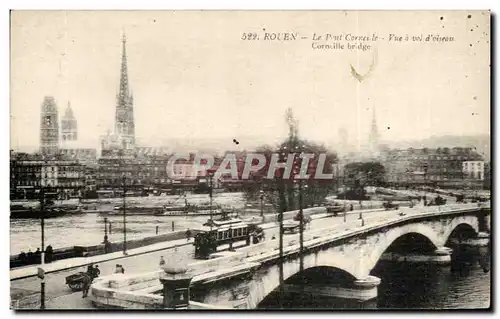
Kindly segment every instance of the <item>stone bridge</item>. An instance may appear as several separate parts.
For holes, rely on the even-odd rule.
[[[291,283],[300,276],[306,276],[308,271],[316,269],[328,269],[338,274],[340,279],[336,282],[337,275],[325,279],[325,285],[302,287],[302,292],[324,294],[337,297],[361,300],[368,300],[377,296],[377,289],[380,279],[369,274],[381,259],[401,259],[410,262],[432,262],[443,264],[451,262],[452,250],[447,247],[460,242],[474,241],[480,237],[487,237],[490,208],[464,204],[439,207],[423,207],[406,210],[406,215],[394,210],[392,217],[375,215],[362,222],[340,224],[329,228],[306,231],[304,235],[302,266],[300,260],[298,234],[284,236],[283,278],[287,292],[299,289]],[[278,289],[280,281],[280,258],[277,240],[269,240],[259,244],[239,249],[235,252],[226,252],[216,255],[214,259],[199,262],[189,265],[194,278],[191,282],[190,291],[190,300],[197,302],[223,308],[256,308],[270,294]],[[158,271],[148,277],[152,284],[139,284],[150,293],[162,291],[162,286],[158,280],[159,275]]]
[[[348,228],[342,232],[337,229],[319,231],[317,235],[305,235],[303,266],[302,272],[312,268],[325,267],[339,270],[352,280],[350,284],[339,287],[332,287],[331,295],[340,297],[364,300],[376,297],[379,279],[369,274],[381,258],[407,257],[409,261],[418,261],[444,263],[451,261],[451,250],[446,247],[452,238],[460,240],[474,238],[481,232],[486,231],[486,215],[490,212],[485,209],[472,208],[428,213],[417,213],[370,225],[370,221],[354,230]],[[274,251],[252,256],[245,260],[256,266],[249,265],[248,272],[237,276],[223,278],[225,274],[203,280],[194,280],[191,290],[192,299],[208,304],[226,306],[237,308],[256,308],[261,301],[279,286],[279,251]],[[284,251],[283,273],[285,284],[289,278],[296,277],[300,272],[299,245],[295,244],[296,240],[289,240]],[[315,287],[311,287],[310,291],[314,291]]]

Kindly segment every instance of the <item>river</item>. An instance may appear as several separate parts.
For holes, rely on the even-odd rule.
[[[490,259],[489,250],[481,248],[479,252],[468,256],[467,260],[457,261],[451,266],[434,266],[426,264],[401,264],[389,262],[379,262],[371,274],[381,278],[381,283],[378,288],[378,298],[365,302],[359,302],[337,298],[327,297],[308,296],[286,293],[285,298],[285,308],[290,309],[435,309],[477,309],[490,307],[491,290]],[[262,309],[279,307],[278,293],[274,293],[263,301],[258,307]]]
[[[123,216],[112,216],[96,213],[86,213],[45,219],[45,246],[51,245],[54,249],[79,245],[98,245],[104,240],[104,216],[111,224],[111,234],[107,234],[110,241],[121,241],[123,237]],[[163,216],[127,215],[126,220],[127,239],[141,238],[155,235],[157,226],[160,234],[181,230],[197,228],[207,221],[208,216],[187,217],[183,216]],[[41,244],[41,227],[39,219],[10,219],[10,255],[18,254],[22,251],[26,252],[30,250],[34,252]],[[127,198],[127,205],[135,205],[153,204],[162,205],[167,204],[182,205],[185,197],[175,196],[161,196],[163,197]],[[222,193],[214,195],[213,204],[227,205],[239,210],[245,206],[242,193]],[[209,202],[209,196],[205,194],[193,194],[186,197],[189,204],[204,204]],[[114,205],[121,205],[121,199],[115,199],[113,203],[97,203],[97,208],[112,210]]]

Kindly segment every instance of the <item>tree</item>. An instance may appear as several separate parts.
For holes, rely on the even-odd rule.
[[[381,186],[385,185],[385,174],[386,174],[384,166],[378,162],[356,162],[354,163],[350,163],[345,166],[346,186],[350,186],[350,190],[344,194],[345,198],[350,199],[366,199],[366,195],[365,186]]]
[[[324,146],[305,140],[300,139],[298,135],[298,122],[295,118],[291,109],[287,109],[285,117],[289,130],[288,138],[278,145],[274,146],[264,145],[256,149],[257,152],[263,154],[267,160],[266,166],[256,173],[251,176],[253,183],[248,183],[245,193],[245,196],[248,201],[257,200],[260,196],[264,196],[264,201],[271,204],[277,209],[285,211],[295,210],[299,208],[299,182],[302,189],[303,199],[303,207],[311,207],[316,204],[320,204],[333,188],[333,180],[329,179],[321,180],[316,180],[315,177],[320,154],[326,154],[323,169],[320,173],[327,174],[333,174],[333,164],[337,163],[338,159],[336,154],[327,150]],[[309,179],[300,180],[292,178],[286,179],[280,178],[280,174],[283,174],[283,169],[276,171],[275,179],[266,179],[268,167],[272,154],[278,152],[280,155],[280,161],[285,162],[289,154],[295,154],[294,169],[291,175],[298,174],[302,165],[302,160],[299,153],[314,154],[313,158],[309,159],[309,164],[305,173],[310,174]]]

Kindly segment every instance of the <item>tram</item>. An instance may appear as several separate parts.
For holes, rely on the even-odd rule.
[[[211,254],[217,252],[218,246],[229,244],[229,249],[233,249],[233,243],[245,241],[246,245],[250,245],[251,240],[255,244],[263,240],[264,236],[264,233],[262,228],[254,224],[247,224],[238,219],[229,219],[227,220],[210,220],[202,226],[205,228],[195,236],[193,245],[195,246],[195,258],[200,259],[208,259]]]

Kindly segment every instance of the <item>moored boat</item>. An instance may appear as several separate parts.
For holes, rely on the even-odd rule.
[[[160,215],[163,216],[210,216],[210,215],[214,216],[218,216],[223,215],[222,211],[219,209],[203,209],[199,210],[195,210],[193,211],[187,210],[166,210]]]
[[[70,214],[79,214],[84,213],[78,199],[62,200],[47,199],[42,213],[41,210],[41,206],[39,201],[11,201],[10,208],[10,218],[16,219],[19,218],[39,218],[42,216],[45,218],[51,218],[58,217]]]
[[[26,219],[41,218],[42,216],[45,218],[52,218],[75,214],[79,214],[83,213],[80,207],[51,207],[45,208],[42,213],[39,209],[27,208],[11,207],[10,218],[19,219],[28,218]]]

